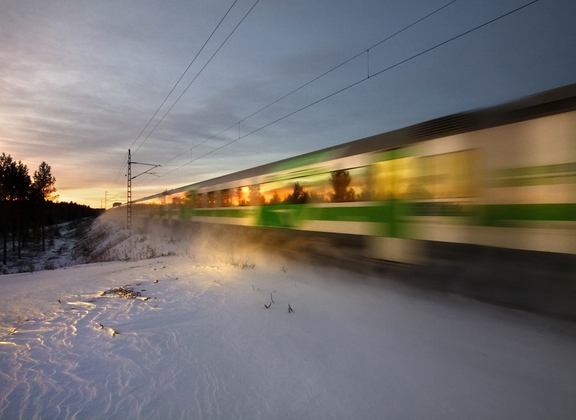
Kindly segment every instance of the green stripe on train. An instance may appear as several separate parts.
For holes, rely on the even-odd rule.
[[[236,207],[232,208],[221,208],[199,209],[194,209],[193,216],[202,217],[215,217],[238,218],[242,218],[253,217],[255,210],[252,208],[248,209],[241,207]]]
[[[569,163],[557,164],[533,166],[501,169],[494,171],[494,176],[504,178],[526,176],[531,176],[566,173],[576,173],[576,162],[571,162]]]
[[[494,179],[490,182],[490,187],[515,187],[545,185],[566,184],[576,183],[576,161],[570,163],[556,164],[524,167],[500,169],[493,172]]]
[[[406,204],[398,201],[389,201],[370,205],[338,206],[318,206],[311,204],[281,205],[275,206],[264,206],[260,208],[260,213],[257,222],[258,226],[285,228],[299,228],[304,221],[350,222],[360,222],[378,224],[382,225],[376,234],[398,237],[401,235],[401,224],[396,222],[399,215],[406,212]]]
[[[305,221],[352,222],[363,222],[382,225],[375,234],[396,237],[404,237],[403,223],[408,221],[406,217],[414,218],[432,216],[438,217],[457,218],[470,225],[494,227],[515,226],[509,222],[522,221],[556,221],[576,222],[576,203],[476,205],[470,204],[422,202],[383,201],[366,205],[341,206],[319,206],[312,204],[279,205],[245,208],[193,209],[193,216],[202,217],[253,218],[256,225],[260,226],[286,228],[297,228]],[[182,211],[180,215],[183,219],[189,219],[190,211]]]
[[[480,224],[486,226],[507,226],[506,221],[565,221],[572,222],[576,221],[576,203],[557,203],[553,204],[519,204],[497,205],[487,205],[479,209],[480,213]]]
[[[547,176],[542,176],[526,178],[518,178],[500,179],[491,181],[490,186],[495,188],[504,187],[520,187],[529,186],[546,185],[569,184],[576,183],[576,175],[545,175]]]

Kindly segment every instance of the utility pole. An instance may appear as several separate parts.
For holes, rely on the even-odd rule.
[[[157,165],[144,163],[132,162],[131,159],[131,152],[129,148],[128,153],[128,157],[127,190],[127,229],[131,231],[132,225],[132,180],[143,174],[150,173],[150,171],[157,167],[159,167],[162,165]],[[131,171],[131,165],[133,164],[151,166],[149,169],[133,177],[132,178]]]
[[[104,207],[104,210],[108,209],[107,208],[107,191],[105,191]]]
[[[131,172],[131,152],[129,148],[128,153],[128,163],[127,184],[128,182],[127,189],[127,230],[131,230],[132,217],[131,210],[131,183],[132,179]]]

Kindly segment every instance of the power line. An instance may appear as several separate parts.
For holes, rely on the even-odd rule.
[[[240,21],[221,44],[218,48],[193,79],[187,86],[172,105],[166,112],[164,115],[156,124],[144,140],[136,150],[135,152],[139,149],[155,130],[158,126],[170,112],[200,75],[220,50],[226,43],[233,34],[251,12],[259,2],[261,0],[257,0]]]
[[[237,125],[238,125],[268,108],[292,95],[307,86],[334,71],[381,44],[394,37],[452,4],[458,0],[453,0],[419,19],[368,48],[368,49],[359,53],[302,85],[249,115],[238,122],[221,131],[217,134],[201,142],[163,163],[163,165],[189,152],[199,146],[213,139]],[[136,150],[135,152],[141,147],[176,104],[212,59],[256,5],[258,0],[256,2],[221,45],[196,76],[190,83],[164,115],[158,122],[152,130]],[[138,137],[139,137],[158,112],[170,94],[169,94],[145,127]],[[188,69],[187,69],[181,77],[178,82],[180,81]],[[175,86],[170,93],[174,90]]]
[[[193,150],[203,144],[217,137],[221,134],[238,125],[288,97],[325,76],[350,62],[368,52],[369,50],[374,48],[396,36],[445,8],[459,0],[453,0],[416,21],[401,29],[375,44],[341,63],[286,94],[277,99],[223,130],[209,138],[197,144],[183,152],[168,160],[163,165]]]
[[[176,87],[180,82],[184,76],[192,66],[208,42],[216,32],[226,17],[230,12],[238,0],[234,0],[234,2],[228,9],[218,24],[214,29],[210,35],[206,40],[202,46],[198,51],[184,72],[180,77],[166,96],[152,117],[148,121],[138,136],[134,140],[128,149],[131,149],[138,140],[144,131],[150,124],[164,105]],[[134,152],[137,152],[138,150],[150,136],[149,134],[140,145]]]
[[[384,73],[398,66],[414,59],[444,45],[490,24],[529,6],[540,0],[534,0],[513,10],[497,17],[438,44],[398,62],[375,73],[367,76],[347,86],[321,98],[283,116],[256,129],[239,137],[196,158],[158,177],[158,179],[168,175],[196,161],[220,150],[236,142],[274,124],[300,112],[353,87],[367,80]],[[367,50],[362,53],[354,57],[354,59],[369,51]],[[220,133],[221,133],[238,124],[238,122]],[[193,147],[195,147],[211,139],[209,139]],[[185,151],[188,152],[194,148]]]
[[[235,0],[220,20],[210,35],[196,54],[186,69],[179,78],[154,113],[150,118],[142,130],[134,140],[128,149],[130,149],[135,144],[145,131],[172,94],[182,79],[190,69],[200,54],[204,49],[212,37],[224,21],[238,0]],[[117,184],[124,168],[126,168],[126,162],[127,152],[122,161],[122,163],[114,180],[112,188]],[[135,151],[136,153],[156,128],[158,123],[154,128],[142,142]],[[172,106],[160,121],[162,121],[166,115],[174,106],[173,104]],[[180,95],[174,104],[179,101],[182,95]],[[190,85],[184,90],[186,91]]]
[[[540,0],[534,0],[530,2],[498,17],[473,28],[443,42],[425,50],[408,58],[388,67],[377,72],[372,75],[375,76],[385,72],[402,64],[426,53],[459,38],[490,24],[505,17],[510,15],[535,3]]]
[[[122,173],[126,165],[126,161],[128,153],[127,151],[126,153],[123,157],[122,163],[120,168],[111,187],[108,189],[113,189],[116,184],[117,184]]]
[[[128,149],[131,149],[132,147],[142,135],[171,95],[180,82],[189,70],[198,57],[230,12],[238,0],[234,0],[234,1],[201,47],[180,77],[169,92],[155,112],[141,131],[131,144]],[[113,183],[113,186],[117,184],[122,173],[126,165],[127,152],[124,157],[120,168]],[[135,152],[141,147],[151,134],[151,132],[138,147]]]
[[[142,130],[137,137],[130,146],[129,149],[133,146],[153,120],[167,100],[173,92],[184,76],[188,71],[192,65],[196,60],[205,47],[227,16],[234,6],[238,0],[234,0],[234,1],[230,7],[209,36],[204,43],[193,59],[168,94],[156,111]],[[148,134],[148,135],[136,150],[135,152],[139,149],[148,138],[151,133]]]

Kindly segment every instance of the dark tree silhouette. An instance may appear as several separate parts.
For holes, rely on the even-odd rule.
[[[42,162],[39,166],[38,171],[35,171],[33,178],[34,180],[32,186],[32,194],[37,196],[40,201],[53,201],[59,197],[54,193],[57,191],[55,185],[56,179],[51,173],[51,168],[46,162]]]
[[[16,247],[15,238],[18,237],[18,257],[21,258],[21,245],[23,234],[23,216],[27,210],[24,204],[28,199],[30,194],[31,182],[27,166],[20,161],[15,162],[10,155],[3,153],[0,157],[0,179],[1,183],[0,187],[1,195],[0,200],[5,208],[6,216],[6,222],[11,224],[13,249]],[[4,236],[4,242],[3,263],[6,264],[8,226],[5,225],[3,230]]]
[[[57,199],[55,184],[56,179],[52,176],[50,166],[43,161],[31,180],[27,166],[20,161],[16,162],[11,156],[3,153],[0,156],[0,231],[3,241],[3,254],[2,263],[6,266],[8,251],[8,237],[11,236],[12,248],[13,252],[18,251],[18,258],[21,258],[21,250],[27,240],[32,239],[37,240],[41,231],[43,249],[45,250],[46,226],[73,220],[78,218],[94,216],[98,213],[87,206],[79,205],[75,203],[55,203],[51,201]]]
[[[274,192],[273,196],[268,204],[272,205],[276,205],[281,203],[281,200],[279,195],[277,191],[275,192]]]
[[[307,202],[309,198],[309,193],[305,191],[303,187],[298,183],[300,182],[296,182],[294,186],[294,189],[292,194],[288,196],[288,197],[292,204],[303,204]]]
[[[56,179],[51,173],[51,167],[43,161],[39,166],[38,171],[35,171],[33,178],[34,180],[31,186],[31,200],[37,204],[36,209],[38,213],[37,219],[41,226],[42,246],[42,250],[45,251],[46,227],[46,215],[47,209],[46,202],[54,200],[59,196],[55,195],[56,189],[55,185]]]
[[[11,173],[13,162],[12,157],[3,153],[0,157],[0,228],[2,229],[3,239],[3,264],[7,264],[7,242],[8,230],[11,224],[11,207],[10,202],[14,197],[13,186],[11,180]]]
[[[331,172],[330,182],[334,190],[334,194],[332,196],[332,201],[335,202],[354,201],[356,198],[356,194],[354,188],[348,188],[352,180],[349,171],[341,170]]]

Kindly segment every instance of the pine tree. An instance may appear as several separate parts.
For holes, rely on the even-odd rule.
[[[39,170],[34,172],[34,181],[31,188],[31,193],[32,199],[38,203],[38,207],[42,233],[42,250],[45,251],[45,241],[46,233],[45,235],[46,203],[48,201],[54,201],[59,196],[55,195],[56,189],[55,185],[56,179],[51,173],[51,167],[43,161],[39,166]]]
[[[12,163],[12,157],[3,153],[0,156],[0,229],[2,230],[3,242],[3,264],[6,265],[7,261],[7,236],[8,232],[10,215],[9,214],[9,205],[8,203],[10,195],[10,187],[8,181],[8,169]]]
[[[7,248],[7,235],[9,224],[11,224],[13,249],[15,247],[15,239],[18,235],[18,257],[21,258],[21,249],[23,234],[23,216],[25,212],[25,202],[29,200],[31,182],[27,166],[20,161],[14,161],[10,155],[3,153],[0,157],[0,204],[2,207],[2,217],[4,221],[2,225],[4,240],[3,263],[6,264]]]
[[[57,199],[59,195],[55,195],[56,189],[55,185],[56,179],[51,173],[51,168],[46,162],[42,162],[39,166],[39,170],[35,172],[33,177],[34,181],[32,185],[32,189],[33,193],[39,201],[53,201]]]
[[[347,188],[350,184],[352,179],[349,171],[342,170],[339,170],[331,172],[330,184],[331,183],[334,190],[334,194],[332,194],[332,202],[352,201],[356,200],[356,194],[354,188]]]

